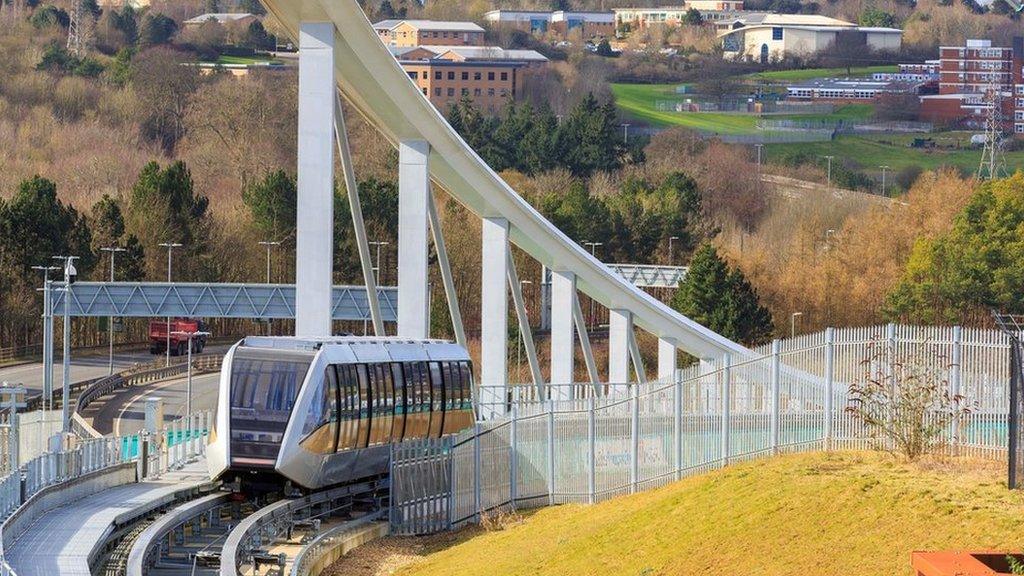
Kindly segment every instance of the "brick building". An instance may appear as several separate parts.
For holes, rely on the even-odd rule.
[[[1024,135],[1024,38],[1018,37],[1013,40],[1013,47],[993,47],[991,40],[968,39],[964,46],[940,46],[938,94],[921,97],[921,119],[936,122],[961,125],[972,128],[982,128],[989,112],[986,96],[994,87],[1001,96],[1005,130]]]
[[[485,30],[473,22],[461,22],[418,20],[385,20],[372,25],[385,45],[401,47],[430,46],[483,46]]]
[[[509,100],[522,94],[524,78],[531,70],[545,65],[548,59],[534,50],[507,50],[495,47],[445,46],[420,46],[416,47],[391,47],[392,52],[410,78],[435,107],[443,111],[451,104],[457,103],[464,97],[470,97],[479,108],[491,113],[499,112]]]

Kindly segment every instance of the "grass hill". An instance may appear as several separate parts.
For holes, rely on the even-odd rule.
[[[431,576],[539,574],[640,575],[849,575],[863,576],[909,574],[910,551],[923,549],[1008,547],[1020,550],[1024,543],[1024,495],[1004,488],[1002,464],[962,460],[907,464],[877,453],[814,453],[750,462],[685,480],[654,491],[614,499],[595,506],[571,505],[541,509],[498,531],[467,530],[453,543],[450,537],[441,551],[425,546],[420,557],[396,573],[406,575]]]

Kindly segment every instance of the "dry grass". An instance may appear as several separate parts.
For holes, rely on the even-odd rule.
[[[661,489],[607,501],[595,506],[569,505],[538,510],[522,521],[492,532],[479,529],[424,539],[388,539],[364,549],[334,567],[332,574],[487,575],[536,574],[680,574],[725,575],[856,574],[860,576],[910,574],[909,557],[912,550],[952,548],[1020,548],[1024,543],[1024,495],[1004,489],[1002,464],[964,459],[933,459],[911,464],[880,453],[841,452],[794,455],[736,465],[713,473],[690,478]]]

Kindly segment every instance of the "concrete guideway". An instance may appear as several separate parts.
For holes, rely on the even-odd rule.
[[[186,402],[187,380],[181,376],[173,379],[152,382],[145,385],[116,390],[112,393],[93,400],[80,414],[94,429],[102,434],[120,436],[134,434],[140,431],[144,423],[146,398],[159,397],[164,401],[164,422],[169,423],[185,414]],[[216,408],[218,397],[219,372],[193,375],[193,410],[198,411],[212,411]]]
[[[138,482],[121,483],[84,497],[73,491],[64,495],[68,501],[43,513],[27,527],[24,533],[5,548],[5,558],[19,576],[90,576],[90,564],[99,556],[101,548],[120,523],[166,505],[173,501],[178,492],[194,490],[209,482],[205,461],[199,460],[178,471],[168,472],[161,479]]]

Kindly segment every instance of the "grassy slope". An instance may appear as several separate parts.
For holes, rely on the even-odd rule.
[[[896,170],[911,165],[917,165],[925,169],[933,169],[945,166],[954,166],[972,171],[977,169],[981,151],[967,146],[970,133],[945,133],[918,135],[870,135],[860,136],[844,135],[830,142],[766,145],[766,160],[770,161],[782,153],[790,151],[802,151],[818,156],[831,155],[857,160],[867,171],[876,170],[879,165],[887,165]],[[961,149],[938,149],[930,150],[911,148],[907,144],[916,137],[932,138],[939,142],[960,141]],[[1024,151],[1005,152],[1006,167],[1011,172],[1024,167]]]
[[[483,533],[425,558],[399,574],[429,576],[540,574],[645,575],[666,574],[739,575],[877,575],[910,574],[909,557],[912,550],[973,547],[1017,547],[1024,545],[1024,495],[1006,490],[1001,482],[1002,467],[974,462],[925,466],[900,464],[885,456],[872,453],[840,453],[831,455],[803,454],[742,464],[705,475],[693,477],[655,491],[614,499],[595,506],[571,505],[543,509],[505,530]]]

